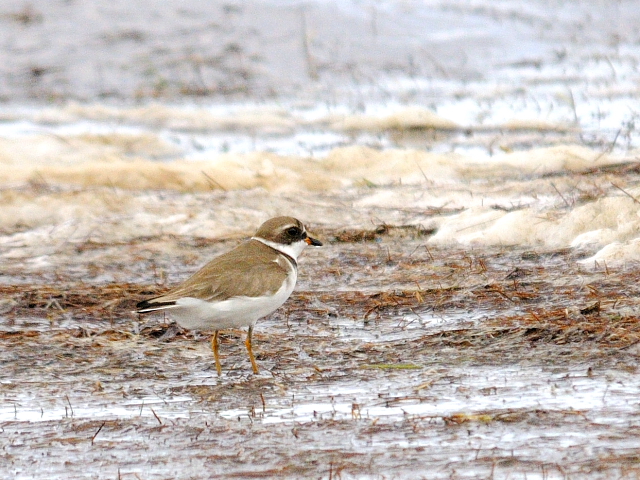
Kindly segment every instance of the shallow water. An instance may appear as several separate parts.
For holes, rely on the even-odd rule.
[[[14,478],[187,478],[236,476],[246,478],[617,478],[637,472],[637,263],[640,258],[638,201],[639,15],[636,2],[477,1],[256,2],[55,2],[38,0],[0,4],[0,61],[0,125],[0,386],[1,472]],[[268,217],[284,214],[299,216],[326,245],[302,257],[297,292],[283,308],[258,324],[254,338],[261,374],[251,375],[240,332],[226,332],[222,339],[223,377],[216,376],[206,335],[181,332],[161,340],[168,318],[132,318],[133,304],[187,277],[210,258],[236,245]]]
[[[405,476],[428,468],[434,478],[491,474],[553,478],[591,474],[607,462],[601,478],[630,467],[627,458],[634,447],[638,390],[636,376],[638,330],[635,295],[636,274],[633,270],[582,271],[568,251],[544,254],[512,248],[473,253],[458,249],[424,248],[424,237],[381,235],[379,242],[327,243],[328,248],[310,250],[301,260],[300,290],[279,312],[259,322],[253,339],[261,374],[252,376],[240,332],[225,332],[221,344],[223,375],[217,378],[207,336],[184,333],[158,341],[167,328],[161,315],[138,320],[129,314],[137,300],[166,287],[81,281],[81,273],[58,280],[58,288],[36,284],[3,287],[3,296],[16,300],[5,308],[1,337],[3,362],[0,419],[6,442],[8,472],[29,475],[81,477],[86,468],[108,475],[143,475],[149,478],[193,478],[205,466],[215,475],[269,476],[334,475],[337,468],[347,477]],[[126,278],[140,266],[123,258],[125,266],[103,265],[104,276],[117,269]],[[335,278],[334,267],[340,263],[341,290],[326,290],[320,279]],[[121,246],[135,259],[154,242]],[[174,239],[186,253],[197,253],[203,248]],[[361,270],[362,264],[380,272],[376,280]],[[600,301],[598,313],[586,313],[596,298]],[[170,258],[159,258],[158,270],[169,267]]]

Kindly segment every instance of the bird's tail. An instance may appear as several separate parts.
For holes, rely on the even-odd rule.
[[[146,300],[139,302],[136,306],[136,313],[140,314],[169,309],[177,307],[176,302],[174,301],[160,301],[156,298],[157,299],[152,299]]]

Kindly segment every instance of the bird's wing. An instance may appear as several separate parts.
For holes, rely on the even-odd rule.
[[[161,296],[138,303],[138,310],[147,311],[169,308],[180,298],[189,297],[207,301],[216,300],[220,301],[237,296],[257,297],[269,294],[274,294],[283,284],[290,272],[286,264],[287,260],[273,261],[265,260],[258,263],[254,259],[250,262],[246,259],[223,255],[213,260],[180,285]]]

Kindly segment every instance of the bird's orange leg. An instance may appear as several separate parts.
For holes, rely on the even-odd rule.
[[[218,373],[218,376],[221,376],[221,367],[219,355],[218,340],[219,331],[216,330],[212,338],[211,343],[215,361],[217,373]]]
[[[252,338],[253,325],[251,325],[248,330],[247,339],[246,337],[245,345],[247,349],[252,366],[254,374],[258,374],[258,369],[253,352],[252,351],[252,345],[251,336]]]

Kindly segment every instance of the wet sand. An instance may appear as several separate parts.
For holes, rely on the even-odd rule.
[[[217,378],[207,336],[172,330],[161,315],[139,319],[130,313],[138,300],[167,289],[157,272],[175,270],[167,256],[150,261],[148,252],[159,241],[172,244],[186,256],[208,256],[209,251],[230,246],[176,238],[149,239],[118,247],[126,254],[121,266],[98,267],[106,277],[145,278],[140,284],[83,282],[81,274],[45,284],[2,286],[4,323],[2,334],[2,421],[5,469],[17,478],[81,478],[88,470],[103,478],[198,478],[206,470],[207,477],[350,478],[489,478],[608,478],[634,472],[638,384],[636,378],[640,332],[637,321],[637,272],[633,270],[580,270],[571,252],[503,249],[473,251],[425,246],[425,234],[407,229],[379,231],[322,231],[327,247],[306,252],[301,262],[301,286],[284,308],[257,324],[254,344],[261,373],[253,376],[243,344],[244,331],[227,331],[221,341],[223,377]]]
[[[640,260],[638,93],[640,56],[636,2],[304,2],[159,2],[144,0],[81,3],[38,0],[0,4],[0,329],[0,476],[19,479],[378,478],[612,479],[638,477],[638,267]],[[216,375],[207,334],[179,331],[163,316],[138,317],[130,313],[137,301],[165,290],[246,237],[265,219],[280,214],[298,215],[326,245],[302,256],[297,290],[283,307],[257,324],[253,343],[261,373],[252,375],[240,330],[222,334],[222,378]]]

